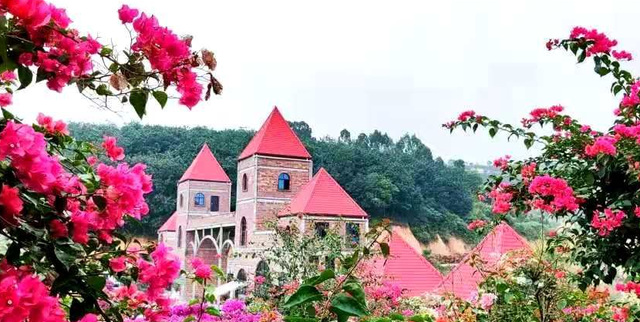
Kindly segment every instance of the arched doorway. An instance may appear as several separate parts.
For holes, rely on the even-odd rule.
[[[260,276],[267,277],[269,273],[269,269],[270,270],[268,265],[265,260],[261,260],[258,264],[256,270],[256,276]]]
[[[240,269],[237,274],[236,278],[237,282],[242,283],[246,283],[247,281],[247,274],[245,270],[244,269]],[[246,294],[246,287],[241,287],[235,290],[235,298],[243,298]]]
[[[218,264],[219,252],[218,246],[216,242],[210,237],[205,237],[200,243],[195,254],[195,257],[201,258],[206,265]],[[199,296],[202,294],[203,289],[201,285],[197,283],[194,283],[192,297]]]
[[[230,241],[228,241],[223,244],[222,250],[221,257],[220,269],[224,272],[226,273],[230,270],[229,269],[228,265],[230,257],[232,254],[232,245]]]

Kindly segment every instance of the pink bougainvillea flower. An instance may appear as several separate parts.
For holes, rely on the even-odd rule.
[[[505,184],[501,184],[501,185],[494,189],[489,193],[489,197],[493,200],[492,208],[492,212],[496,214],[505,214],[510,211],[512,206],[511,201],[513,194],[505,190],[509,187]]]
[[[201,258],[195,258],[191,259],[191,265],[194,271],[195,276],[199,278],[204,279],[206,280],[211,278],[212,272],[211,267],[204,262]]]
[[[509,163],[508,163],[512,156],[508,155],[503,156],[505,157],[501,157],[493,161],[493,166],[499,169],[504,171],[508,169]]]
[[[574,211],[578,209],[577,200],[572,189],[564,179],[556,178],[547,175],[535,177],[531,182],[528,189],[534,198],[531,204],[532,208],[538,209],[552,213],[556,213],[560,211]],[[546,200],[548,197],[552,197],[550,201]]]
[[[624,60],[628,61],[632,60],[632,54],[624,50],[620,51],[613,50],[612,52],[612,56],[617,59],[620,60]]]
[[[6,184],[2,184],[0,192],[0,204],[2,211],[0,214],[4,222],[15,225],[17,222],[15,217],[20,215],[23,207],[23,203],[20,198],[19,189],[11,187]]]
[[[12,104],[12,94],[10,93],[3,93],[1,94],[0,95],[0,107],[6,107]]]
[[[523,126],[529,128],[535,123],[545,119],[552,119],[558,115],[558,114],[564,110],[564,107],[560,105],[555,105],[548,108],[536,108],[530,112],[530,118],[526,118],[521,121]]]
[[[477,219],[475,220],[474,220],[468,224],[467,229],[472,231],[478,229],[482,228],[482,227],[486,226],[487,222],[484,220]]]
[[[585,147],[585,154],[591,157],[596,156],[600,154],[614,155],[618,152],[615,146],[617,139],[613,137],[609,136],[601,136],[596,139],[594,143]]]
[[[36,120],[40,126],[41,126],[48,132],[54,134],[59,134],[68,135],[69,131],[66,123],[60,120],[54,121],[52,117],[39,113]]]
[[[118,161],[123,160],[125,156],[124,153],[124,149],[121,147],[117,146],[117,139],[114,137],[108,136],[104,136],[104,142],[102,143],[102,147],[103,147],[108,157],[113,161]]]
[[[170,248],[161,243],[157,247],[151,254],[152,262],[149,262],[142,259],[138,259],[139,277],[139,281],[148,285],[146,295],[152,300],[157,299],[161,295],[165,288],[169,286],[180,274],[180,262],[177,256],[172,253]]]
[[[594,211],[592,220],[591,224],[593,228],[597,229],[600,236],[607,236],[614,230],[622,225],[622,222],[626,215],[623,211],[619,210],[612,210],[608,208],[603,211],[604,217],[600,217],[600,212]]]
[[[595,29],[588,30],[587,28],[581,27],[574,27],[570,35],[570,39],[584,38],[592,43],[587,47],[586,54],[588,56],[599,53],[609,53],[612,48],[617,45],[617,41],[609,39],[604,33],[600,33]]]
[[[68,235],[68,229],[66,225],[60,220],[58,219],[53,219],[49,224],[50,231],[51,235],[51,237],[55,239],[67,237]]]
[[[119,257],[114,258],[109,261],[109,265],[112,270],[117,273],[120,272],[124,271],[126,268],[126,260],[127,258],[123,256],[119,256]]]
[[[118,10],[119,18],[122,22],[123,23],[130,23],[139,15],[139,11],[136,9],[132,8],[125,4]]]
[[[458,120],[463,122],[468,120],[471,118],[476,117],[476,115],[475,111],[471,110],[470,110],[462,112],[458,117]]]
[[[1,73],[0,74],[0,80],[4,82],[8,82],[16,80],[16,76],[15,72],[11,71],[12,70],[8,70]]]

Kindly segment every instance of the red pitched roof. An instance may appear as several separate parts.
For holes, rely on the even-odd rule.
[[[158,230],[158,232],[171,231],[176,231],[177,213],[178,212],[174,212],[169,218]]]
[[[194,159],[189,167],[178,182],[182,182],[188,180],[213,181],[222,182],[230,182],[229,178],[210,150],[206,143],[205,143],[198,154]]]
[[[368,217],[367,213],[361,208],[324,168],[321,168],[316,174],[293,198],[291,202],[279,215],[280,216],[295,214],[308,214],[328,216],[357,217]]]
[[[443,280],[442,274],[428,261],[404,240],[400,234],[393,233],[389,242],[390,250],[390,256],[384,266],[384,276],[389,278],[389,282],[396,283],[405,291],[407,296],[415,296],[434,291],[440,284]]]
[[[279,111],[275,106],[270,115],[242,152],[238,159],[241,160],[256,154],[310,159],[311,156],[295,133],[290,127]]]
[[[503,222],[497,226],[468,254],[463,259],[444,279],[442,283],[438,288],[438,293],[452,293],[458,297],[464,299],[470,299],[477,291],[478,284],[482,281],[483,278],[476,268],[472,267],[468,262],[472,254],[478,254],[484,265],[491,267],[496,264],[505,253],[520,249],[531,249],[526,240],[522,237],[511,227],[506,223]]]

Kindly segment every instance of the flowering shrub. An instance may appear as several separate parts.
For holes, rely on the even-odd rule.
[[[219,94],[221,88],[211,73],[215,67],[215,59],[210,51],[191,52],[189,39],[180,39],[168,29],[159,26],[157,20],[126,6],[120,8],[119,15],[124,24],[132,23],[136,33],[132,48],[122,51],[127,59],[119,59],[113,50],[70,27],[71,21],[64,10],[40,0],[0,0],[0,106],[2,114],[0,121],[0,233],[9,245],[0,257],[0,321],[56,322],[61,321],[166,321],[171,313],[171,302],[164,292],[181,273],[180,261],[165,244],[143,246],[117,232],[126,222],[139,220],[150,211],[144,197],[152,191],[152,182],[144,164],[130,165],[124,162],[125,152],[113,137],[106,137],[100,147],[72,139],[65,123],[40,114],[35,125],[24,124],[6,109],[13,101],[13,94],[35,82],[46,81],[48,88],[60,92],[67,85],[75,84],[83,94],[102,98],[117,97],[123,102],[130,102],[140,117],[144,116],[148,95],[152,96],[164,107],[168,98],[167,89],[174,88],[181,95],[180,103],[190,108],[200,102],[204,91],[199,81],[204,72],[208,75],[206,100],[212,90]],[[213,270],[220,276],[219,270],[199,265],[188,277],[206,286]],[[198,314],[219,315],[217,310],[204,304],[215,299],[205,293]]]
[[[548,49],[564,49],[574,54],[580,64],[590,57],[594,64],[594,71],[602,77],[609,75],[614,79],[610,91],[615,95],[622,95],[620,102],[614,111],[617,119],[607,131],[597,131],[563,113],[564,107],[557,105],[547,108],[535,108],[519,127],[497,121],[470,111],[463,112],[457,120],[443,125],[452,131],[457,128],[476,130],[480,127],[487,128],[491,137],[500,132],[522,139],[527,149],[535,144],[541,147],[540,155],[527,160],[500,159],[497,163],[502,173],[489,179],[484,189],[485,196],[491,201],[496,222],[511,214],[525,215],[533,210],[540,210],[545,213],[562,219],[566,224],[555,239],[573,251],[574,258],[584,269],[579,276],[583,288],[590,284],[596,285],[601,281],[612,283],[620,268],[632,279],[640,278],[639,236],[640,232],[640,200],[637,193],[640,188],[640,109],[640,82],[622,67],[622,63],[633,58],[627,51],[616,51],[617,42],[597,30],[575,27],[566,40],[550,40],[547,44]],[[533,128],[535,124],[553,129],[553,134],[538,135]],[[480,226],[476,222],[471,228]]]
[[[104,104],[106,98],[117,98],[124,103],[129,102],[141,118],[146,112],[146,106],[149,96],[153,96],[163,108],[169,97],[167,90],[172,87],[180,96],[179,103],[190,108],[210,97],[212,91],[219,95],[222,88],[212,73],[216,66],[214,55],[209,50],[191,51],[191,37],[180,38],[169,29],[160,25],[156,17],[147,15],[125,5],[118,11],[119,18],[133,37],[131,47],[122,51],[124,57],[120,57],[115,49],[103,45],[89,35],[85,35],[71,27],[71,21],[64,9],[58,8],[41,0],[1,0],[0,5],[0,28],[2,35],[0,39],[0,78],[5,92],[0,93],[0,108],[11,104],[14,91],[22,89],[31,84],[35,75],[36,82],[45,81],[49,89],[59,92],[67,85],[75,84],[81,93],[91,96],[97,104]]]

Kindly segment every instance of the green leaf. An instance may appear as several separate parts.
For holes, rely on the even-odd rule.
[[[596,73],[598,73],[601,77],[604,76],[610,72],[610,70],[608,68],[604,67],[597,67],[594,69]]]
[[[226,278],[226,274],[217,266],[216,265],[212,265],[211,268],[220,278]]]
[[[102,291],[104,288],[106,284],[106,280],[104,277],[100,276],[88,276],[86,280],[87,284],[92,288],[97,291]]]
[[[335,278],[335,274],[333,270],[329,269],[325,270],[321,273],[321,274],[314,277],[308,279],[304,281],[304,284],[310,285],[314,286],[322,283],[327,280]]]
[[[103,46],[100,52],[100,55],[105,56],[111,55],[113,51],[111,48],[105,46],[104,48]]]
[[[315,322],[320,321],[316,318],[296,317],[294,316],[285,316],[283,320],[286,322]]]
[[[134,108],[141,120],[146,113],[146,106],[148,98],[148,92],[138,89],[133,89],[129,97],[129,102]]]
[[[384,243],[384,242],[379,244],[380,246],[381,251],[384,257],[388,257],[390,254],[390,247],[388,243]]]
[[[497,131],[497,128],[493,127],[489,129],[489,134],[492,138],[496,135]]]
[[[364,307],[353,297],[347,295],[343,293],[338,293],[331,301],[331,306],[330,310],[338,315],[339,319],[341,316],[342,318],[352,316],[361,317],[366,315],[367,313],[366,307]]]
[[[183,321],[184,322],[189,322],[196,321],[196,318],[192,315],[190,315],[186,317]]]
[[[25,88],[29,85],[30,85],[33,79],[33,74],[31,70],[28,67],[20,65],[17,69],[18,71],[18,78],[20,82],[20,86],[18,90]]]
[[[17,266],[20,255],[20,244],[17,242],[13,242],[8,248],[5,254],[5,258],[9,263],[15,265],[13,266]]]
[[[308,285],[302,285],[297,291],[288,298],[284,305],[284,308],[290,308],[322,299],[322,294],[314,286]]]
[[[58,247],[55,247],[54,252],[56,256],[56,257],[65,267],[67,270],[75,261],[75,257],[72,255],[66,252]]]
[[[562,299],[560,300],[559,300],[557,304],[557,308],[560,310],[564,309],[567,305],[567,303],[566,299]]]
[[[347,292],[348,293],[359,302],[361,306],[366,308],[367,306],[366,302],[366,298],[364,290],[361,284],[357,281],[353,280],[348,282],[343,285],[343,290]]]
[[[105,209],[107,205],[107,201],[105,197],[97,195],[94,195],[92,198],[93,201],[100,211],[104,210]]]
[[[205,309],[205,310],[207,314],[214,316],[221,316],[220,311],[220,310],[215,307],[211,306],[210,306]]]
[[[162,109],[163,108],[164,108],[166,104],[168,99],[168,95],[165,92],[161,91],[153,91],[152,95],[160,105]]]

